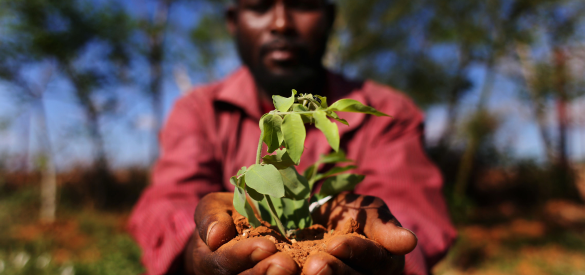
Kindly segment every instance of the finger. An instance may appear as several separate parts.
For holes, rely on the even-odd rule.
[[[265,274],[270,275],[292,275],[298,273],[298,266],[294,260],[288,255],[284,253],[280,252],[269,257],[262,261],[252,268],[247,270],[239,275],[261,275]]]
[[[216,251],[219,247],[235,237],[237,233],[230,213],[234,210],[231,203],[232,193],[211,193],[203,198],[199,203],[196,209],[195,216],[195,221],[200,238],[207,244],[212,251]]]
[[[363,228],[363,233],[369,238],[379,243],[391,253],[397,255],[404,255],[414,250],[417,244],[417,236],[411,231],[402,227],[383,200],[379,198],[371,196],[366,196],[344,193],[337,201],[345,208],[353,209],[356,213],[356,219]]]
[[[404,266],[404,256],[400,255],[392,255],[382,246],[372,241],[352,236],[338,236],[332,238],[329,242],[325,251],[339,259],[353,268],[368,274],[376,274],[382,272],[389,274],[394,274],[389,271],[395,271],[402,270]]]
[[[395,255],[404,255],[412,251],[416,247],[418,240],[415,234],[409,230],[393,223],[386,222],[382,219],[373,218],[369,217],[364,227],[364,234],[369,238],[381,244],[386,250]]]
[[[358,275],[359,273],[335,257],[324,252],[319,252],[309,257],[305,263],[303,270],[303,274],[310,275],[331,275],[335,274],[344,275]]]
[[[265,238],[253,238],[240,241],[233,245],[223,246],[215,252],[207,255],[206,262],[209,263],[208,269],[211,268],[211,273],[218,274],[237,274],[253,267],[258,263],[278,252],[273,242]]]

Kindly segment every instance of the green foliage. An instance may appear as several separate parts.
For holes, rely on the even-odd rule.
[[[246,196],[245,185],[242,180],[238,182],[233,176],[230,182],[236,186],[233,199],[233,204],[235,209],[240,213],[247,213],[244,216],[248,218],[250,224],[254,226],[259,226],[260,223],[255,216],[253,210],[250,205],[247,201]]]
[[[327,109],[330,111],[353,112],[370,114],[378,116],[390,116],[380,112],[371,107],[366,106],[355,100],[351,99],[341,99],[333,104]]]
[[[283,169],[295,164],[293,160],[291,159],[286,150],[287,149],[278,149],[274,155],[267,155],[262,158],[264,163],[267,164],[271,164],[278,168],[279,169]]]
[[[286,168],[279,171],[282,177],[285,189],[285,197],[290,199],[297,200],[303,200],[308,198],[311,191],[309,187],[309,184],[306,178],[299,174],[294,166],[291,166]]]
[[[275,95],[277,96],[273,96],[273,102],[276,109],[282,112],[287,112],[294,103],[295,101],[294,95],[296,94],[296,90],[293,89],[293,94],[292,96],[287,98],[281,96]]]
[[[264,132],[263,141],[267,144],[269,153],[272,153],[279,148],[283,140],[283,134],[281,128],[283,121],[282,117],[275,115],[268,115],[263,118],[263,122]]]
[[[255,190],[260,194],[269,195],[276,197],[284,197],[284,183],[281,175],[274,165],[267,164],[265,165],[253,165],[247,170],[245,174],[245,178],[247,185]]]
[[[339,151],[339,145],[340,139],[337,125],[329,120],[326,115],[325,111],[317,110],[313,115],[315,122],[315,126],[324,133],[329,144],[335,151]]]
[[[323,184],[319,193],[320,197],[325,197],[331,195],[337,194],[341,192],[353,190],[357,184],[361,182],[366,177],[362,175],[350,174],[342,174],[332,177],[328,178]]]
[[[364,175],[348,174],[341,174],[357,167],[351,165],[340,167],[335,167],[323,173],[317,173],[321,164],[351,162],[339,148],[340,137],[337,125],[329,119],[332,118],[347,125],[347,121],[340,118],[335,112],[354,112],[384,116],[389,116],[355,100],[349,99],[342,99],[329,106],[325,97],[308,94],[299,94],[293,89],[291,97],[273,96],[273,102],[276,109],[262,116],[259,123],[261,134],[257,151],[256,163],[247,168],[243,167],[230,181],[235,186],[234,197],[234,209],[247,218],[253,227],[260,224],[252,209],[253,204],[263,220],[278,227],[281,233],[286,236],[290,230],[303,228],[313,225],[309,209],[309,198],[314,185],[317,181],[324,180],[323,186],[315,198],[320,198],[351,190],[364,179]],[[303,151],[306,134],[305,124],[313,124],[323,133],[334,152],[321,158],[301,175],[295,168],[300,162]],[[274,153],[261,158],[262,143],[266,144],[268,153]],[[252,204],[247,201],[246,194],[250,197]]]
[[[285,116],[282,127],[282,132],[286,146],[288,154],[295,164],[299,164],[301,156],[304,150],[304,142],[306,137],[306,133],[303,121],[300,115],[296,113],[292,113]]]

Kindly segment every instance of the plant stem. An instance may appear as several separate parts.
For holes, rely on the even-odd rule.
[[[276,210],[271,199],[269,195],[264,195],[267,202],[269,206],[270,213],[274,220],[276,221],[278,229],[283,236],[286,237],[286,233],[285,229],[276,212]],[[263,130],[262,128],[261,133],[259,140],[256,158],[256,165],[259,165],[260,163],[262,147],[263,139]]]
[[[256,161],[255,164],[260,164],[261,155],[263,139],[263,129],[261,129],[261,132],[258,145],[256,157]]]
[[[283,237],[287,237],[285,228],[284,227],[277,214],[276,215],[276,210],[271,199],[269,195],[264,195],[267,202],[269,206],[271,215],[276,222],[279,230]]]
[[[294,114],[311,114],[317,112],[315,111],[296,111],[292,112],[274,112],[273,114],[279,115]]]

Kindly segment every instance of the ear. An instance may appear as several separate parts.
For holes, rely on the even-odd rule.
[[[233,4],[228,6],[225,12],[225,16],[227,28],[229,32],[233,37],[235,33],[237,27],[237,15],[238,17],[237,11],[237,7]]]

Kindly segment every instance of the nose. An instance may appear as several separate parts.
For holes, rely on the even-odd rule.
[[[294,25],[289,13],[288,9],[283,1],[277,1],[273,9],[273,17],[271,29],[271,33],[274,34],[287,35],[294,31]]]

